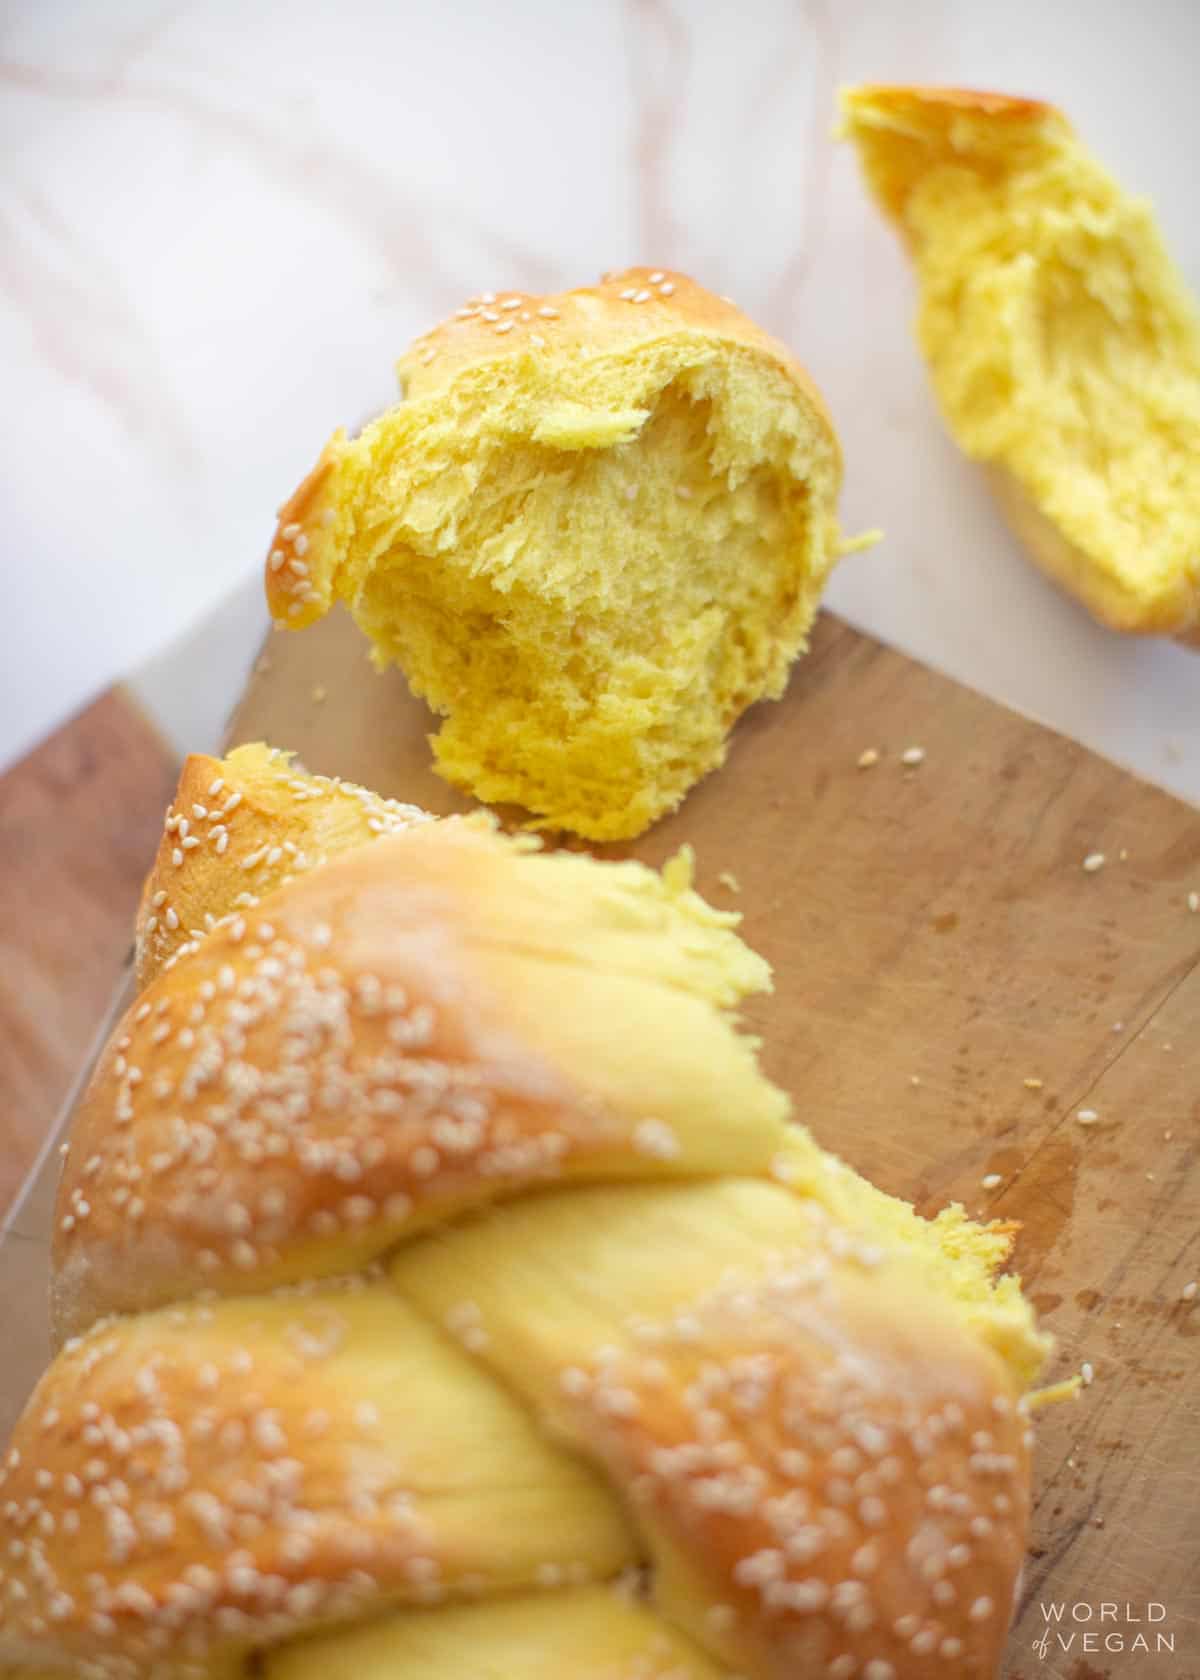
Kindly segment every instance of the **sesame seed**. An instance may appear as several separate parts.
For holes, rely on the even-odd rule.
[[[1180,1299],[1184,1302],[1190,1302],[1194,1300],[1200,1290],[1200,1286],[1195,1279],[1185,1285],[1181,1292]]]
[[[649,1118],[636,1125],[633,1135],[634,1148],[640,1153],[658,1159],[673,1159],[680,1154],[679,1140],[671,1127],[661,1120]]]
[[[642,288],[635,292],[631,301],[638,304],[651,300],[653,294],[647,289]]]
[[[509,319],[498,322],[495,328],[496,335],[504,334],[513,330],[515,324],[513,320]]]
[[[1094,1379],[1094,1368],[1091,1363],[1086,1361],[1082,1363],[1080,1375],[1084,1386],[1090,1386]]]
[[[1091,1108],[1082,1108],[1076,1112],[1075,1118],[1080,1125],[1089,1126],[1096,1124],[1099,1119],[1099,1115],[1097,1111]]]
[[[923,763],[925,756],[925,750],[918,746],[910,746],[901,753],[900,760],[903,765],[909,767],[916,767]]]
[[[270,569],[274,572],[280,570],[284,563],[286,558],[285,552],[280,549],[276,549],[271,552],[269,559],[269,563]]]
[[[1187,906],[1189,911],[1193,913],[1200,912],[1200,892],[1192,891],[1187,894]]]
[[[172,849],[172,862],[174,867],[180,867],[183,862],[183,852],[178,846]]]
[[[1023,1080],[1023,1084],[1025,1088],[1031,1091],[1036,1091],[1043,1088],[1043,1082],[1040,1078],[1034,1077],[1028,1077]]]
[[[1104,867],[1106,860],[1105,853],[1096,851],[1089,854],[1083,859],[1082,870],[1087,873],[1095,873]]]
[[[862,769],[868,769],[873,767],[879,762],[880,756],[879,750],[871,746],[861,752],[857,760],[857,768]]]
[[[659,288],[660,295],[669,297],[674,294],[676,288],[674,282],[668,280],[662,283]]]
[[[987,1190],[992,1190],[1000,1186],[1003,1182],[1002,1175],[998,1173],[991,1173],[984,1176],[981,1180],[981,1186]]]
[[[285,525],[281,530],[280,535],[284,541],[290,541],[300,534],[302,528],[300,524],[295,522]]]

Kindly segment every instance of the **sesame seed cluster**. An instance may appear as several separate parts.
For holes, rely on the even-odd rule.
[[[202,883],[213,904],[263,867],[281,872],[273,889],[210,920],[180,917],[180,936],[113,1036],[82,1106],[66,1157],[55,1231],[56,1317],[67,1338],[0,1461],[0,1662],[64,1668],[86,1680],[193,1680],[265,1672],[300,1634],[337,1642],[339,1626],[473,1600],[482,1605],[632,1579],[649,1625],[696,1646],[696,1675],[872,1680],[990,1674],[1001,1646],[1024,1537],[1030,1428],[1011,1373],[898,1251],[841,1222],[794,1186],[784,1119],[756,1128],[731,1104],[716,1172],[701,1092],[716,1076],[721,1010],[709,1003],[692,1107],[667,1118],[633,1091],[622,1104],[590,1087],[569,1030],[560,1055],[522,1031],[507,984],[530,984],[531,917],[548,915],[528,876],[557,866],[471,824],[423,822],[356,789],[292,773],[286,763],[238,802],[217,767],[199,800],[176,798],[157,868],[186,875],[201,854],[221,876]],[[613,1052],[628,1071],[662,1056],[630,965],[628,1018],[610,1022]],[[568,1021],[604,945],[588,936],[579,950],[541,956]],[[355,819],[328,848],[263,839],[333,809]],[[511,883],[503,939],[471,897],[491,867]],[[737,938],[712,915],[694,929],[690,962]],[[587,892],[611,914],[618,866],[590,863]],[[662,919],[623,910],[622,938],[662,939]],[[673,966],[663,996],[685,984]],[[641,1656],[613,1672],[632,1680]]]
[[[655,302],[668,304],[682,288],[689,295],[698,290],[686,277],[660,269],[635,269],[607,272],[596,286],[576,292],[543,296],[521,292],[499,293],[487,290],[471,298],[447,320],[414,340],[403,364],[429,370],[446,348],[461,354],[464,348],[494,338],[515,349],[518,345],[540,351],[555,348],[551,336],[577,326],[581,299],[637,306]]]
[[[138,980],[143,985],[230,914],[252,910],[264,895],[346,847],[435,820],[426,812],[347,781],[292,769],[290,753],[259,746],[236,748],[225,760],[192,754],[185,764],[176,798],[166,812],[162,840],[141,901],[136,930]]]

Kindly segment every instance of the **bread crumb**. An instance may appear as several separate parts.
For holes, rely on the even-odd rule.
[[[319,703],[324,701],[327,696],[327,690],[324,686],[316,685],[312,691],[312,697],[313,701]]]
[[[1192,1280],[1183,1287],[1180,1298],[1185,1303],[1193,1301],[1200,1290],[1200,1285],[1196,1280]]]
[[[914,1087],[919,1087],[921,1083],[920,1076],[913,1074],[915,1075],[910,1076],[910,1085]]]
[[[1121,863],[1127,861],[1129,854],[1127,848],[1121,848],[1118,854],[1118,859]]]
[[[1082,867],[1085,873],[1095,873],[1104,867],[1106,860],[1105,853],[1096,851],[1088,854],[1083,860]]]
[[[925,756],[925,750],[917,745],[905,749],[900,756],[902,764],[907,767],[916,767],[923,763]]]
[[[1090,1386],[1094,1380],[1094,1368],[1091,1363],[1085,1361],[1081,1366],[1080,1374],[1084,1386]]]
[[[727,888],[730,892],[737,893],[741,891],[740,884],[736,876],[731,871],[722,871],[718,876],[718,882]]]
[[[1200,892],[1192,891],[1187,894],[1187,908],[1192,913],[1200,912]]]
[[[1095,1125],[1099,1121],[1099,1116],[1096,1110],[1089,1108],[1084,1108],[1077,1111],[1076,1115],[1076,1119],[1079,1124],[1085,1126]]]
[[[1035,1077],[1026,1077],[1023,1081],[1024,1087],[1031,1091],[1036,1091],[1043,1088],[1043,1082],[1041,1078]]]
[[[981,1186],[986,1190],[991,1190],[1000,1186],[1003,1182],[1002,1175],[998,1173],[990,1173],[981,1178]]]
[[[857,760],[857,766],[860,770],[871,768],[879,762],[880,754],[878,748],[870,747],[861,752]]]

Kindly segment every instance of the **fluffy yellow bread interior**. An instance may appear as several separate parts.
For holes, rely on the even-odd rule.
[[[408,397],[352,439],[336,434],[316,470],[282,511],[267,573],[268,599],[280,624],[303,627],[343,600],[372,641],[377,662],[401,664],[414,690],[447,718],[433,744],[439,771],[486,802],[516,802],[550,825],[602,841],[632,836],[677,804],[690,785],[721,762],[730,725],[753,700],[780,695],[840,545],[834,512],[841,471],[836,439],[818,397],[792,359],[735,309],[680,276],[632,270],[591,289],[545,299],[517,295],[474,302],[416,346],[400,365]]]
[[[726,1671],[631,1597],[608,1587],[582,1587],[387,1617],[359,1629],[296,1643],[267,1659],[265,1680],[396,1680],[411,1674],[425,1680],[520,1680],[664,1680],[723,1680]]]
[[[1037,102],[957,90],[866,86],[843,93],[844,132],[854,141],[872,195],[905,236],[920,288],[917,332],[948,427],[966,454],[988,465],[1010,520],[1041,565],[1113,629],[1186,635],[1200,625],[1200,318],[1146,202],[1126,194],[1086,150],[1061,112]]]

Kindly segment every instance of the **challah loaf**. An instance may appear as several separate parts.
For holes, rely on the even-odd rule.
[[[1167,251],[1149,203],[1127,196],[1089,154],[1062,113],[1036,101],[964,90],[865,86],[842,95],[845,131],[854,142],[873,196],[901,232],[916,267],[919,291],[918,335],[947,424],[963,451],[983,464],[1012,527],[1041,567],[1112,629],[1200,636],[1200,315]]]
[[[803,646],[825,578],[842,547],[835,516],[842,466],[832,425],[812,384],[790,355],[731,305],[678,274],[634,268],[565,295],[483,294],[425,337],[398,364],[406,399],[351,440],[339,431],[281,514],[266,569],[268,603],[279,625],[301,629],[344,601],[373,643],[376,662],[402,665],[412,688],[446,719],[433,743],[438,770],[484,802],[515,802],[552,826],[604,841],[635,835],[677,804],[694,781],[722,762],[730,726],[753,701],[782,694],[790,663]]]
[[[1020,1563],[1028,1502],[1027,1390],[1047,1350],[1013,1277],[997,1277],[1012,1231],[974,1225],[955,1207],[928,1223],[826,1154],[795,1124],[730,1015],[739,999],[769,984],[766,967],[690,888],[681,862],[660,877],[639,865],[548,853],[473,821],[396,822],[235,909],[220,864],[242,879],[240,824],[255,846],[349,796],[288,770],[293,797],[270,816],[249,800],[224,814],[231,840],[191,881],[194,936],[168,955],[112,1036],[76,1121],[59,1193],[54,1250],[54,1311],[66,1343],[31,1398],[0,1467],[0,1665],[96,1679],[396,1680],[402,1675],[604,1680],[775,1680],[809,1674],[857,1680],[994,1672]],[[205,778],[232,781],[259,757],[188,762],[173,815]]]

